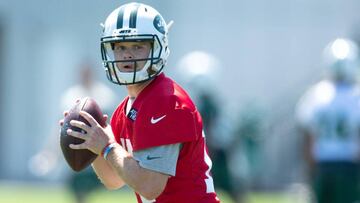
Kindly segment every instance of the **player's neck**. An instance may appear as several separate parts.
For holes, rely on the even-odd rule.
[[[132,85],[128,85],[126,86],[127,88],[129,97],[134,98],[136,98],[140,93],[147,85],[151,83],[152,80],[149,80],[145,82]]]

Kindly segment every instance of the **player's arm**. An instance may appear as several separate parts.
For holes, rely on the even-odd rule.
[[[89,122],[90,126],[89,126],[83,122],[73,120],[69,123],[73,126],[83,129],[86,133],[69,130],[66,132],[70,135],[85,140],[83,143],[75,145],[70,143],[69,147],[73,149],[88,149],[93,152],[100,155],[107,143],[116,143],[107,155],[107,162],[122,180],[139,194],[149,200],[154,199],[161,194],[165,187],[169,176],[156,170],[152,170],[141,167],[139,162],[119,144],[115,142],[113,133],[110,125],[105,128],[101,127],[91,115],[84,111],[80,111],[80,115],[86,119]],[[97,165],[98,161],[95,165],[95,169],[104,182],[109,179],[105,179],[104,170],[111,171],[102,164]],[[172,169],[176,168],[176,162],[174,163]],[[178,152],[176,155],[176,161],[178,157]],[[156,168],[152,165],[151,169]],[[166,153],[170,155],[174,153]],[[153,165],[159,165],[158,163]]]
[[[313,158],[312,150],[314,142],[313,137],[313,136],[310,131],[305,129],[301,129],[301,132],[304,139],[304,143],[303,148],[304,158],[308,168],[308,175],[311,177],[314,171],[315,165],[314,156]]]
[[[131,187],[139,194],[149,200],[155,199],[162,193],[165,188],[168,179],[170,175],[165,173],[170,173],[171,175],[175,175],[176,162],[178,157],[178,152],[179,148],[175,145],[165,148],[172,150],[172,148],[177,147],[177,151],[175,154],[175,163],[173,163],[173,172],[168,172],[165,170],[163,174],[160,169],[156,168],[161,166],[158,161],[170,160],[163,157],[165,159],[158,159],[150,160],[156,163],[149,163],[149,158],[146,162],[146,158],[142,158],[146,163],[136,160],[136,158],[131,155],[119,145],[118,145],[111,150],[107,157],[109,163],[117,172],[127,184]],[[139,157],[144,157],[145,156],[140,154]],[[157,158],[155,155],[153,158]],[[173,160],[168,162],[174,162]],[[170,159],[174,160],[173,158]]]
[[[295,117],[297,121],[297,131],[300,135],[302,146],[301,144],[302,155],[304,159],[306,166],[307,173],[310,179],[314,170],[315,163],[312,151],[314,143],[314,135],[311,131],[314,122],[315,116],[314,112],[316,111],[316,101],[314,95],[313,88],[309,89],[305,95],[301,97],[301,98],[295,109],[296,112]]]
[[[107,189],[111,190],[118,189],[124,186],[125,184],[123,180],[121,178],[114,170],[104,158],[100,156],[98,156],[94,161],[92,164],[92,166],[95,172],[100,180],[104,185]]]

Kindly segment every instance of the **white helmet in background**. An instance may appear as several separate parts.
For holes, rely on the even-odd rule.
[[[360,68],[359,57],[359,52],[358,47],[355,42],[348,39],[342,38],[338,38],[328,44],[324,51],[324,58],[326,67],[329,69],[329,74],[333,79],[338,80],[350,82],[354,82],[356,80],[358,72]]]
[[[107,18],[104,25],[103,35],[101,38],[101,50],[103,63],[108,79],[115,84],[124,85],[139,83],[146,81],[158,75],[166,64],[170,51],[168,47],[168,28],[171,25],[167,25],[160,13],[153,8],[147,5],[139,3],[128,3],[114,10]],[[125,42],[141,42],[143,41],[151,42],[152,47],[149,56],[143,59],[121,60],[115,60],[113,48],[114,48],[114,43]],[[134,62],[134,71],[128,72],[121,72],[117,66],[118,62]],[[139,70],[136,69],[136,63],[139,61],[145,61],[145,64],[143,68]]]
[[[176,73],[180,80],[180,81],[184,82],[186,86],[191,86],[191,89],[195,89],[198,91],[203,91],[208,90],[215,89],[214,84],[220,83],[221,64],[218,58],[211,54],[204,51],[191,51],[183,56],[179,61],[176,68]]]

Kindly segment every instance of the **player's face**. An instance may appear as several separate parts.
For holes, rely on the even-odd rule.
[[[118,43],[115,43],[113,49],[114,53],[115,61],[126,60],[145,59],[149,57],[150,52],[151,48],[151,43],[149,42],[122,42]],[[140,60],[135,63],[133,62],[118,62],[117,65],[118,69],[122,72],[130,72],[134,71],[134,66],[136,66],[136,71],[141,70],[144,66],[146,62],[146,60]]]

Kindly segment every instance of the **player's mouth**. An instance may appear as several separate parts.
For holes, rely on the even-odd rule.
[[[120,69],[121,71],[126,72],[130,72],[134,71],[134,68],[135,64],[121,64]]]
[[[124,65],[123,68],[126,69],[133,69],[133,65]]]

